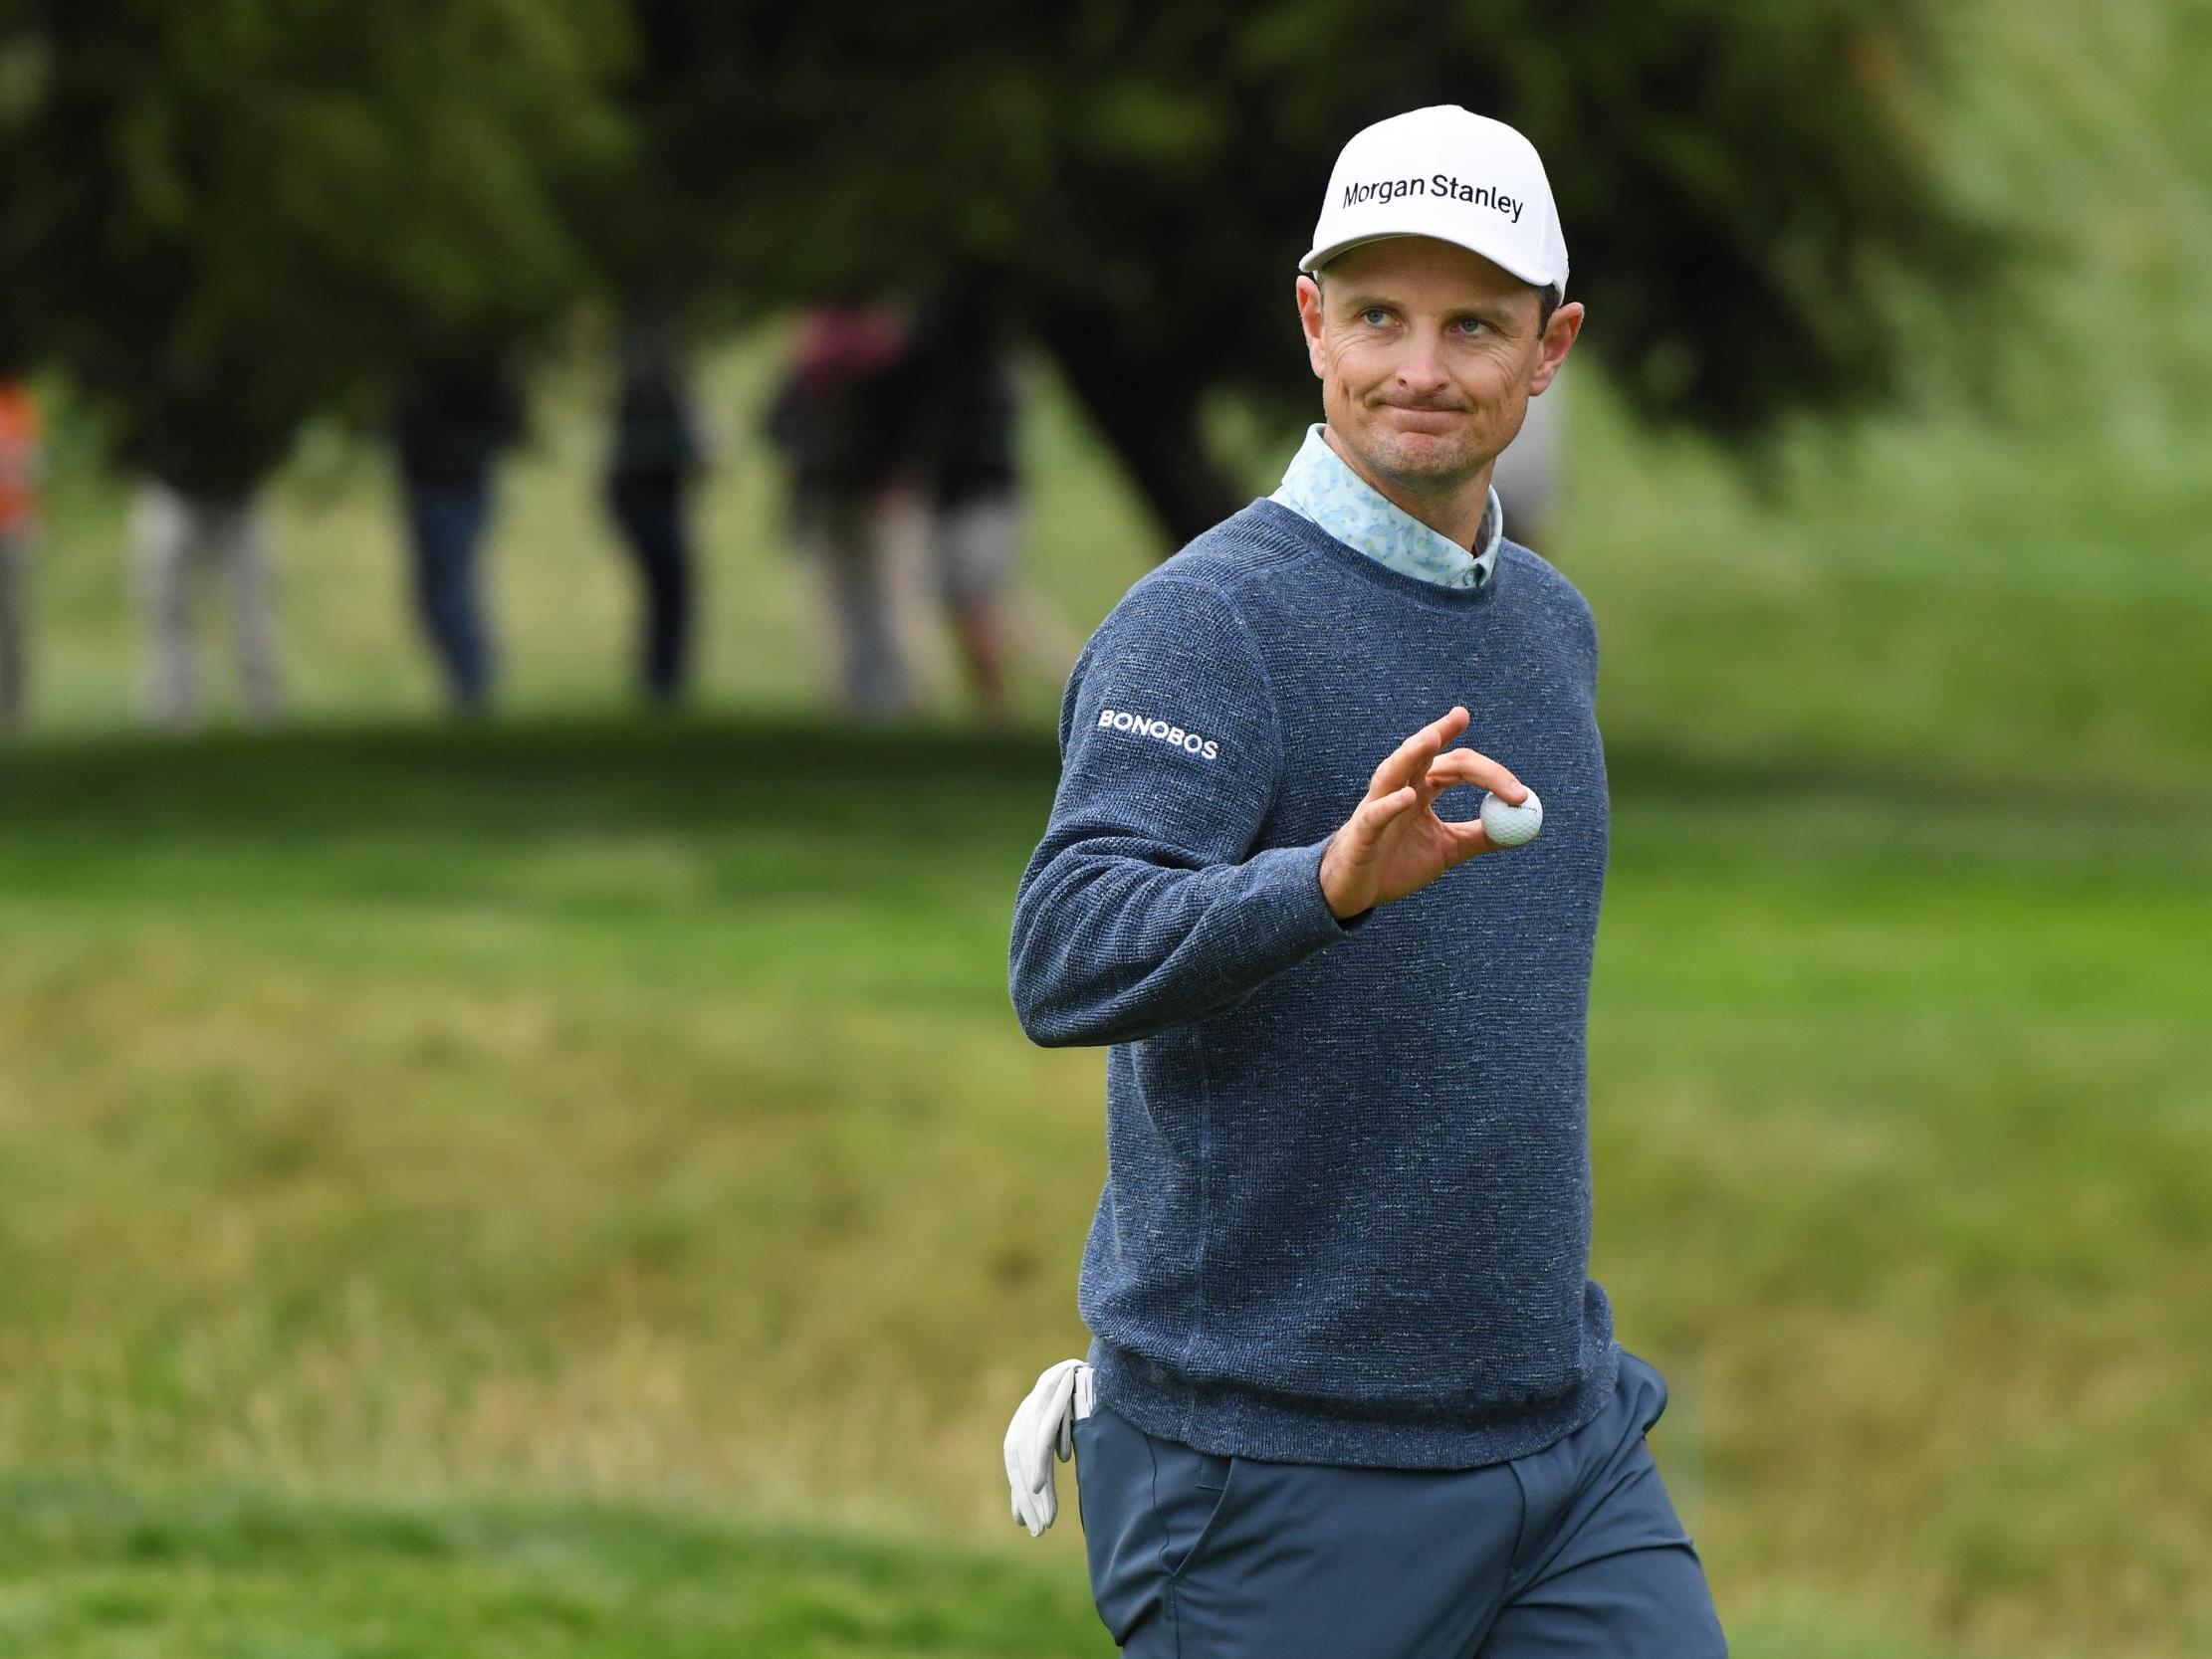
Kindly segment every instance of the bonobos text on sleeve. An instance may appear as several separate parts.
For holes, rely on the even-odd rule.
[[[1046,1047],[1136,1041],[1231,1004],[1277,973],[1358,928],[1372,912],[1340,922],[1328,908],[1317,875],[1328,840],[1296,847],[1255,847],[1283,762],[1283,748],[1266,673],[1244,622],[1216,590],[1156,572],[1137,583],[1091,637],[1069,678],[1060,719],[1062,772],[1046,831],[1016,890],[1008,984],[1023,1030]]]

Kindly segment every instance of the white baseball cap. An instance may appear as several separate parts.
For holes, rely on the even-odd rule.
[[[1554,288],[1563,299],[1569,262],[1555,205],[1540,157],[1531,142],[1517,129],[1454,104],[1438,104],[1388,117],[1359,131],[1343,146],[1332,172],[1310,251],[1298,265],[1306,274],[1355,245],[1398,235],[1427,236],[1465,247],[1538,288]]]

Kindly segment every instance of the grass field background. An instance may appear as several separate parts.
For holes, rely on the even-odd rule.
[[[773,331],[717,355],[710,382],[728,442],[707,503],[706,700],[695,717],[654,725],[623,714],[627,591],[590,495],[595,382],[580,368],[549,373],[535,446],[511,468],[495,555],[508,671],[501,722],[448,730],[404,628],[388,481],[372,453],[318,434],[277,492],[296,725],[171,741],[134,734],[119,493],[63,405],[37,727],[0,767],[0,1654],[1101,1654],[1072,1518],[1036,1544],[1006,1522],[996,1441],[1034,1371],[1079,1345],[1073,1274],[1103,1166],[1100,1054],[1027,1045],[1003,992],[1011,891],[1051,797],[1056,662],[1162,548],[1048,379],[1031,366],[1029,604],[1045,623],[1010,735],[968,731],[958,699],[904,731],[854,731],[817,713],[821,637],[777,532],[774,477],[749,430],[775,357]],[[1993,371],[1962,380],[1931,343],[1922,405],[1840,435],[1786,434],[1762,496],[1726,458],[1630,428],[1598,375],[1577,381],[1570,510],[1549,552],[1593,600],[1617,818],[1591,1024],[1598,1275],[1674,1397],[1654,1441],[1742,1654],[1814,1659],[2212,1652],[2212,1303],[2211,930],[2212,327],[2195,304],[2212,261],[2200,11],[2014,11],[1986,21],[1942,133],[1963,190],[2020,225],[2037,253]]]

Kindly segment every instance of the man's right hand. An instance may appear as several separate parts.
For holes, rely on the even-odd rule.
[[[1508,804],[1521,805],[1529,792],[1505,766],[1473,750],[1442,747],[1467,726],[1467,709],[1455,705],[1446,715],[1413,734],[1375,769],[1366,798],[1330,840],[1320,865],[1319,881],[1330,910],[1340,921],[1424,887],[1454,865],[1494,848],[1478,819],[1455,822],[1440,820],[1432,807],[1444,789],[1468,783],[1500,794]]]

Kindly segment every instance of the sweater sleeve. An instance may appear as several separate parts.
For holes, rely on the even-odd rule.
[[[1372,909],[1341,923],[1329,909],[1317,878],[1327,839],[1301,847],[1254,847],[1284,761],[1270,687],[1248,627],[1217,591],[1194,583],[1156,576],[1138,582],[1100,625],[1070,673],[1060,716],[1061,775],[1044,835],[1022,875],[1015,899],[1009,956],[1009,992],[1023,1030],[1042,1047],[1097,1045],[1138,1040],[1232,1005],[1272,976],[1364,925]]]

